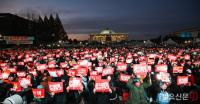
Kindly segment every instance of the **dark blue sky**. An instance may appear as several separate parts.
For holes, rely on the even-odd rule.
[[[8,12],[18,14],[24,16],[27,12],[32,13],[39,15],[46,15],[58,13],[63,23],[64,27],[68,33],[72,37],[76,37],[84,39],[88,37],[86,35],[94,32],[98,32],[105,28],[109,27],[110,28],[117,32],[121,32],[128,33],[130,38],[128,39],[148,39],[171,32],[181,29],[189,27],[193,27],[200,26],[200,0],[0,0],[0,12]]]

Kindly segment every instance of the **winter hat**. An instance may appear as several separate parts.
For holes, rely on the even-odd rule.
[[[45,87],[42,85],[38,85],[37,88],[39,89],[43,89]]]
[[[136,78],[138,77],[134,78],[133,79],[133,83],[140,82],[140,78]]]

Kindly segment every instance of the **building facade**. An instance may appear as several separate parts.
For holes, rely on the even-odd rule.
[[[176,37],[189,38],[196,38],[200,37],[200,27],[196,28],[192,28],[184,29],[179,31],[173,32],[168,35],[170,37]]]
[[[103,30],[99,33],[94,33],[90,34],[90,41],[95,41],[103,43],[104,41],[105,43],[112,42],[119,42],[128,40],[128,35],[124,33],[117,33],[112,30],[108,29],[104,29],[106,30]]]
[[[167,35],[167,37],[172,39],[179,44],[193,44],[197,41],[196,40],[200,39],[200,27],[195,27],[197,28],[190,28],[184,29],[170,33]]]

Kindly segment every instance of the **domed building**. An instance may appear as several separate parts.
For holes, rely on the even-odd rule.
[[[99,33],[94,33],[90,34],[90,41],[105,42],[105,43],[112,42],[117,42],[124,41],[128,40],[128,35],[124,33],[117,33],[112,30],[107,28],[108,29],[103,30]]]

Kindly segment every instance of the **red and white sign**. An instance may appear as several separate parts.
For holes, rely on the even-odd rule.
[[[115,57],[111,57],[110,60],[110,62],[115,62],[116,60],[116,58]]]
[[[25,59],[24,62],[32,62],[33,60],[33,58],[31,57],[29,57]]]
[[[2,67],[4,67],[8,64],[6,63],[1,63],[0,66]]]
[[[76,74],[76,70],[69,69],[68,71],[67,69],[68,75],[69,76],[75,76]]]
[[[182,73],[183,71],[183,66],[174,66],[173,69],[173,73]]]
[[[185,55],[184,58],[186,60],[190,60],[190,55]]]
[[[87,67],[88,65],[88,61],[86,60],[82,60],[78,61],[78,63],[80,66]]]
[[[69,65],[65,62],[61,62],[60,64],[60,68],[67,68],[68,66]]]
[[[169,73],[161,72],[157,74],[156,77],[157,79],[162,81],[165,82],[171,82],[170,79],[170,74]]]
[[[48,82],[49,91],[54,93],[58,93],[63,92],[63,82]]]
[[[15,67],[11,68],[8,68],[9,71],[13,73],[16,73],[17,72]]]
[[[19,82],[11,82],[11,83],[13,86],[14,87],[10,89],[11,91],[20,92],[22,90],[21,86]]]
[[[22,71],[21,72],[17,72],[18,77],[25,77],[26,76],[26,72]]]
[[[157,55],[155,54],[148,54],[147,56],[150,58],[156,58]]]
[[[115,70],[111,67],[106,67],[108,68],[103,69],[102,74],[102,76],[111,75],[113,75],[114,71]]]
[[[98,75],[98,72],[96,71],[91,71],[90,74],[90,76],[94,75],[92,76],[97,75]]]
[[[97,80],[95,83],[95,88],[96,92],[109,92],[110,88],[109,85],[109,81],[107,80],[102,80],[104,79],[100,80]]]
[[[48,67],[51,68],[55,68],[56,67],[56,63],[54,62],[48,62]]]
[[[85,67],[79,67],[77,70],[77,71],[76,75],[79,76],[87,76],[88,72],[88,69]]]
[[[5,73],[4,71],[4,73],[0,73],[0,79],[8,79],[9,73]]]
[[[101,80],[101,75],[90,75],[89,79],[90,77],[90,81],[91,80],[97,81],[95,80]]]
[[[69,80],[69,84],[68,89],[71,90],[82,90],[83,89],[82,80],[83,79],[74,77],[72,79],[72,76]]]
[[[104,62],[100,62],[98,63],[99,67],[102,67],[104,64]]]
[[[17,80],[21,83],[19,84],[25,84],[29,86],[32,86],[31,79],[29,78],[20,78]]]
[[[155,67],[155,71],[158,72],[167,72],[168,68],[167,65],[163,64],[159,64],[161,65],[156,65]]]
[[[117,70],[122,71],[126,71],[127,69],[127,64],[126,63],[118,62],[116,66],[117,66]]]
[[[64,70],[62,69],[58,70],[56,70],[56,72],[59,77],[63,75],[64,75]]]
[[[33,70],[29,71],[29,73],[33,74],[34,76],[38,76],[37,72]]]
[[[177,79],[177,85],[187,85],[188,83],[188,76],[178,76]]]
[[[102,73],[103,69],[103,67],[95,67],[95,69],[98,73]]]
[[[120,77],[120,81],[124,82],[128,82],[128,81],[131,77],[131,75],[123,74],[121,72]]]
[[[148,71],[147,67],[148,69],[147,65],[143,64],[134,64],[133,66],[133,70],[135,74],[141,75],[145,75]]]
[[[34,96],[34,98],[44,98],[45,96],[45,89],[32,89],[32,92]]]
[[[41,71],[39,70],[43,70],[47,69],[47,65],[45,64],[39,64],[35,67],[37,67],[37,70]]]
[[[169,60],[174,61],[178,58],[172,54],[168,54],[168,56]]]
[[[24,63],[25,62],[18,62],[18,65],[22,65],[23,67]]]

